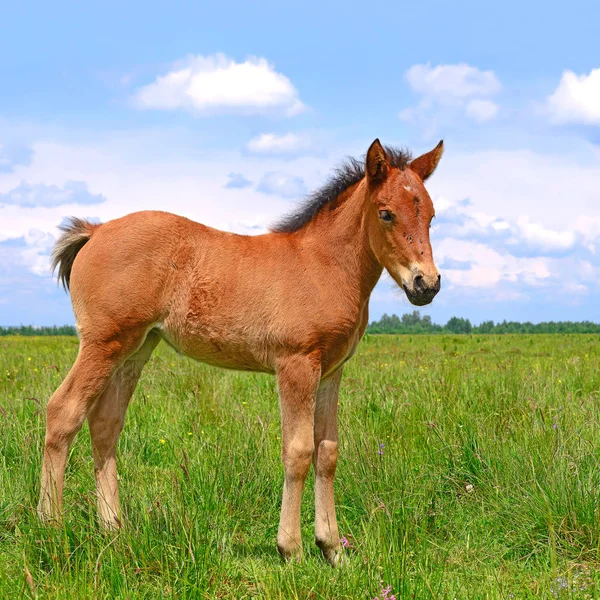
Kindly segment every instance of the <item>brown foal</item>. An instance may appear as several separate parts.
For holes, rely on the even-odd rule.
[[[343,365],[353,354],[367,326],[369,296],[385,268],[415,305],[429,304],[440,288],[440,276],[433,260],[428,230],[435,211],[423,182],[433,173],[442,155],[443,145],[413,160],[404,152],[382,146],[377,139],[369,148],[365,163],[349,159],[323,188],[313,194],[299,210],[264,235],[246,236],[219,231],[170,213],[149,211],[136,213],[99,225],[72,218],[56,245],[52,260],[65,287],[70,289],[80,340],[79,354],[69,374],[48,402],[46,435],[38,513],[43,520],[61,520],[64,472],[70,443],[87,417],[92,441],[100,522],[107,527],[120,526],[116,460],[116,445],[124,423],[126,410],[143,368],[160,339],[194,359],[222,367],[276,374],[280,401],[285,479],[277,543],[282,557],[301,558],[300,510],[302,490],[312,461],[315,472],[315,540],[330,564],[337,563],[340,544],[335,512],[333,485],[338,452],[337,407]]]

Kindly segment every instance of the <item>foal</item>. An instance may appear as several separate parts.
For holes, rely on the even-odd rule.
[[[73,217],[53,250],[53,265],[65,287],[70,289],[80,340],[79,354],[69,374],[49,401],[38,513],[43,520],[61,519],[64,473],[69,445],[87,417],[92,441],[100,522],[107,527],[120,526],[116,460],[116,447],[128,404],[143,368],[161,338],[182,353],[215,366],[276,374],[280,401],[285,479],[277,543],[284,558],[302,557],[300,522],[301,493],[312,461],[315,472],[315,541],[331,564],[337,563],[340,544],[335,512],[333,484],[338,452],[337,409],[342,366],[353,354],[367,326],[369,296],[385,268],[414,305],[429,304],[440,288],[440,277],[433,260],[428,230],[435,211],[423,183],[433,173],[442,155],[443,145],[411,161],[406,153],[382,146],[377,139],[368,150],[365,164],[352,159],[336,171],[329,183],[312,195],[296,214],[289,216],[265,235],[243,236],[216,230],[173,214],[150,211],[134,213],[98,226]]]

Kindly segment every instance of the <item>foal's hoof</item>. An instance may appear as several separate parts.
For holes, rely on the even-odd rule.
[[[286,544],[278,543],[277,548],[280,555],[284,561],[289,562],[301,562],[303,557],[303,553],[301,545],[296,544],[292,544],[288,545]]]
[[[60,526],[62,523],[62,519],[60,515],[55,513],[48,507],[40,503],[37,508],[37,513],[38,517],[43,525],[50,526]]]
[[[323,556],[328,563],[334,568],[340,566],[343,562],[343,557],[340,550],[338,549],[336,550],[323,551]]]
[[[114,532],[123,528],[123,523],[118,515],[118,510],[103,502],[98,502],[98,523],[101,529],[108,533]]]
[[[99,527],[107,533],[112,533],[117,531],[123,528],[123,523],[118,517],[114,516],[110,517],[100,516],[98,519]]]
[[[38,517],[42,523],[42,524],[50,526],[60,526],[62,523],[62,515],[60,510],[57,505],[57,503],[52,500],[51,495],[42,491],[37,507],[37,511]]]
[[[343,561],[343,557],[341,551],[340,546],[334,547],[316,540],[316,545],[321,549],[324,559],[334,568],[341,565]]]

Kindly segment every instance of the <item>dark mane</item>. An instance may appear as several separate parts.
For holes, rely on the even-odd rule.
[[[290,233],[298,231],[314,218],[324,207],[332,203],[351,187],[363,179],[365,175],[365,156],[360,160],[349,156],[339,167],[334,169],[331,177],[323,186],[310,194],[294,212],[284,217],[269,229],[275,233]],[[385,146],[384,148],[389,162],[392,167],[404,170],[412,158],[410,154],[406,149],[401,149]]]

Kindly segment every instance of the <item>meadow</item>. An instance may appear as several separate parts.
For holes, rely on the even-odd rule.
[[[273,377],[219,370],[190,361],[161,344],[147,366],[130,407],[118,448],[124,530],[106,534],[96,525],[93,468],[87,425],[75,439],[67,470],[64,525],[57,529],[40,525],[35,512],[44,430],[44,406],[71,366],[78,348],[74,337],[0,337],[0,598],[172,598],[383,599],[552,598],[600,598],[600,335],[575,335],[367,336],[346,368],[340,398],[340,453],[336,489],[339,525],[346,545],[342,567],[331,570],[314,546],[312,471],[305,490],[302,520],[305,556],[301,564],[283,564],[275,550],[282,482],[278,406]]]

